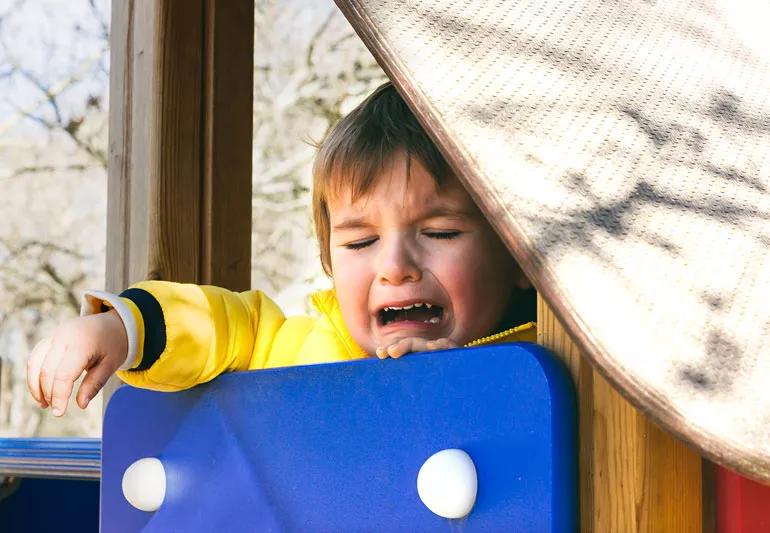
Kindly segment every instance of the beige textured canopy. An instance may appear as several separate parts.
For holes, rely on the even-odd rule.
[[[692,0],[606,2],[598,0],[337,0],[340,7],[413,108],[540,291],[599,370],[633,402],[659,422],[715,460],[751,476],[770,481],[770,50],[770,40],[762,22],[770,19],[767,2]]]

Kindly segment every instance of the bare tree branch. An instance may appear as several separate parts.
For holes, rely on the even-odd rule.
[[[11,244],[7,239],[0,238],[0,243],[6,250],[9,257],[18,256],[32,250],[42,253],[48,254],[53,253],[59,253],[64,254],[74,259],[83,260],[85,256],[73,249],[54,243],[36,240],[32,239],[23,241],[19,244]]]
[[[109,42],[109,34],[110,34],[108,21],[106,16],[104,12],[97,6],[95,0],[89,0],[89,5],[91,9],[92,14],[94,18],[98,23],[100,27],[101,33],[99,36],[104,42]]]
[[[69,306],[74,310],[79,310],[79,300],[73,289],[75,284],[83,279],[84,275],[78,275],[75,279],[68,281],[63,279],[62,277],[51,263],[46,262],[42,265],[41,270],[48,274],[54,283],[61,288],[65,290],[66,300]]]
[[[56,97],[67,88],[79,80],[74,77],[71,79],[64,82],[60,90],[55,94],[51,89],[51,88],[42,83],[39,79],[26,69],[17,66],[16,70],[21,76],[32,84],[43,94],[44,100],[49,104],[55,115],[57,123],[61,123],[63,120],[60,108]],[[34,116],[30,113],[24,113],[28,116]]]
[[[310,41],[306,55],[305,63],[307,68],[312,70],[313,60],[312,60],[314,52],[319,40],[328,29],[331,23],[335,20],[338,15],[337,10],[333,8],[328,13],[322,24],[318,27]]]
[[[104,205],[90,200],[94,184],[106,167],[106,117],[109,2],[102,0],[72,0],[50,3],[0,0],[0,106],[11,113],[0,118],[0,135],[7,139],[0,148],[2,178],[28,177],[2,181],[4,203],[0,215],[0,295],[0,355],[3,365],[0,381],[0,435],[32,436],[41,419],[41,413],[23,387],[24,359],[41,332],[61,320],[78,314],[79,296],[85,286],[98,287],[103,283],[103,244],[98,237],[101,230],[93,225]],[[100,418],[98,409],[90,415],[56,423],[65,434],[77,434],[88,424],[90,433]],[[39,24],[30,24],[25,18],[34,16]]]
[[[103,165],[92,165],[75,163],[58,166],[56,165],[40,165],[24,166],[16,168],[9,175],[0,178],[5,178],[6,179],[19,177],[31,174],[62,172],[84,172],[96,168],[101,168]]]

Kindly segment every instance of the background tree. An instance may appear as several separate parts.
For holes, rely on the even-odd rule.
[[[329,284],[321,269],[309,215],[310,209],[311,166],[314,153],[313,143],[321,140],[332,125],[386,79],[384,74],[333,3],[308,0],[295,0],[290,2],[274,1],[257,2],[255,25],[254,150],[254,173],[252,286],[266,289],[289,312],[310,312],[306,299],[309,292]]]
[[[74,315],[79,311],[79,295],[85,287],[101,287],[104,282],[104,237],[106,198],[106,100],[108,76],[107,0],[61,2],[16,0],[0,2],[0,184],[0,291],[0,432],[0,436],[27,436],[35,434],[98,434],[100,427],[98,404],[84,415],[71,417],[62,423],[52,424],[50,417],[39,410],[28,395],[24,377],[26,355],[36,340],[57,322]]]
[[[106,180],[109,0],[0,0],[0,251],[0,432],[0,436],[62,435],[99,436],[102,410],[97,401],[84,414],[75,409],[63,420],[55,420],[37,407],[27,393],[24,375],[26,357],[34,342],[62,320],[77,314],[82,290],[104,286],[106,219]],[[332,124],[386,78],[332,2],[257,0],[255,7],[255,34],[253,252],[252,285],[270,292],[288,312],[308,312],[306,297],[311,290],[328,284],[320,267],[309,213],[313,143],[320,140]]]

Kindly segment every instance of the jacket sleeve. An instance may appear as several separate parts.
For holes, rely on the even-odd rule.
[[[134,339],[135,354],[129,353],[123,369],[116,373],[125,382],[134,386],[164,391],[178,391],[209,381],[223,372],[270,367],[268,359],[275,336],[286,319],[277,305],[260,291],[232,292],[218,287],[155,281],[146,281],[137,284],[120,294],[118,300],[130,313],[124,321],[129,337]]]

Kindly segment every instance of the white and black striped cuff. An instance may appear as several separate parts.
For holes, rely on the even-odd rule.
[[[125,329],[128,341],[128,349],[125,361],[118,370],[127,370],[132,368],[136,362],[138,339],[138,330],[134,316],[130,309],[117,295],[104,291],[85,291],[82,298],[80,316],[85,316],[100,313],[106,310],[103,306],[103,302],[107,302],[115,309],[122,321]]]

